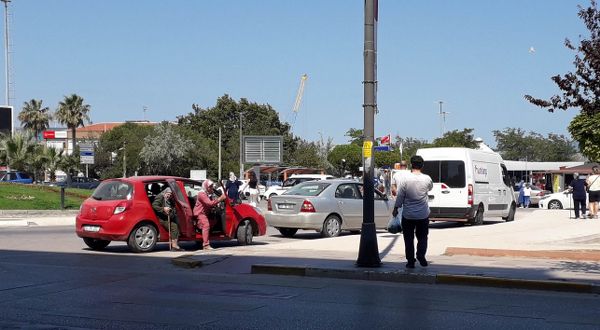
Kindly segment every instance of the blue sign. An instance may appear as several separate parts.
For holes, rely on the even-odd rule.
[[[393,149],[392,150],[391,146],[375,146],[374,149],[376,151],[392,151]]]

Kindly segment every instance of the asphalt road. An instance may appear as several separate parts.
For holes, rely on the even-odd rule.
[[[215,274],[203,273],[201,269],[183,269],[172,266],[166,244],[155,254],[131,254],[123,243],[113,243],[107,252],[97,252],[86,249],[82,241],[74,235],[71,227],[30,227],[26,228],[0,228],[0,328],[73,329],[87,328],[184,329],[192,328],[213,329],[302,329],[341,328],[362,329],[411,328],[454,329],[492,328],[529,329],[598,329],[600,325],[600,305],[596,295],[573,294],[452,286],[419,285],[327,279],[222,273]],[[270,229],[270,235],[257,239],[259,244],[278,244],[289,240],[278,235],[274,229]],[[319,234],[304,231],[297,239],[317,239]]]

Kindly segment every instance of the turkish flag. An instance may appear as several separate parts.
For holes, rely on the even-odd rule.
[[[380,144],[383,145],[388,145],[390,142],[390,135],[386,135],[386,136],[380,138]]]

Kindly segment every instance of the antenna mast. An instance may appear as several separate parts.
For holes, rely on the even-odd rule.
[[[291,127],[293,128],[301,103],[304,91],[305,83],[308,78],[307,74],[302,74],[301,79],[294,105],[293,106],[292,111],[293,119],[292,117]]]

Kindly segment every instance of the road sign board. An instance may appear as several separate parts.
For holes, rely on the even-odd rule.
[[[83,164],[94,164],[94,145],[90,143],[81,143],[79,144],[80,154],[80,163]]]
[[[374,149],[376,151],[392,151],[392,148],[391,147],[386,145],[387,146],[375,146]]]

